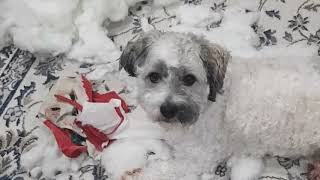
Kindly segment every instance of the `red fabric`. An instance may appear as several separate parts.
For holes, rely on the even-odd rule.
[[[104,147],[102,147],[102,143],[108,142],[107,147],[114,140],[107,137],[116,132],[123,122],[124,121],[124,117],[119,106],[114,109],[120,118],[120,122],[110,133],[106,134],[103,133],[98,129],[91,125],[84,125],[79,121],[75,120],[75,124],[82,129],[84,134],[86,134],[88,141],[93,144],[98,151],[102,151]],[[74,145],[71,141],[70,136],[68,132],[54,125],[51,121],[48,120],[44,122],[50,129],[53,133],[55,135],[57,143],[59,147],[64,154],[69,157],[77,157],[82,153],[87,151],[86,147],[82,146]],[[126,113],[130,112],[129,108],[125,102],[116,92],[112,91],[104,94],[100,94],[92,90],[92,86],[89,80],[82,76],[83,87],[88,97],[88,102],[108,102],[112,99],[119,99],[121,102],[121,106]],[[77,110],[82,111],[83,107],[77,102],[73,100],[67,98],[60,95],[54,95],[58,100],[69,104],[76,108]]]
[[[82,111],[83,108],[82,105],[81,105],[77,102],[73,100],[67,98],[60,95],[54,95],[58,101],[59,101],[63,102],[68,103],[77,109],[77,110]]]
[[[49,120],[45,120],[43,123],[47,126],[54,135],[59,148],[63,153],[65,155],[68,157],[73,158],[78,157],[81,153],[86,152],[87,152],[87,148],[84,146],[74,144],[71,140],[68,130],[59,128],[53,123]]]
[[[110,135],[114,133],[120,126],[123,122],[124,120],[124,116],[123,116],[119,107],[116,107],[115,109],[118,115],[121,119],[119,124],[109,133],[106,135]]]
[[[111,92],[108,92],[104,94],[100,94],[96,92],[93,92],[93,102],[108,102],[112,99],[119,99],[121,102],[121,106],[126,113],[130,112],[130,110],[128,106],[122,98],[114,91],[109,91]]]
[[[95,147],[98,151],[102,151],[103,149],[102,144],[110,140],[107,135],[101,132],[100,131],[100,130],[90,125],[81,125],[83,124],[79,121],[75,121],[76,125],[83,130],[83,133],[85,133],[87,137],[87,138]]]
[[[116,132],[116,130],[120,127],[124,120],[124,117],[121,112],[120,108],[116,107],[115,109],[120,118],[121,118],[119,123],[110,133],[106,134],[100,132],[100,130],[91,125],[83,125],[80,123],[82,122],[76,121],[75,122],[79,128],[81,128],[86,135],[88,140],[93,144],[98,151],[102,151],[104,147],[102,147],[102,144],[106,142],[110,142],[109,136]],[[109,146],[109,143],[108,144]]]
[[[82,75],[81,77],[82,79],[83,84],[83,88],[84,88],[88,98],[89,103],[90,102],[94,102],[93,99],[93,90],[92,86],[90,82],[86,77]]]

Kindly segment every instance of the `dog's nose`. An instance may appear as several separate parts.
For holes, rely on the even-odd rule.
[[[164,117],[169,119],[175,117],[178,111],[178,107],[175,104],[171,103],[165,103],[160,106],[160,111],[161,113]]]

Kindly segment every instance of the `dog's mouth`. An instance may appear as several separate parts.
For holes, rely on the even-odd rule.
[[[171,118],[167,118],[162,115],[159,116],[157,120],[157,121],[162,122],[173,124],[180,123],[178,124],[186,125],[190,125],[194,124],[197,120],[197,117],[196,117],[189,115],[191,113],[187,113],[179,112],[175,117]]]

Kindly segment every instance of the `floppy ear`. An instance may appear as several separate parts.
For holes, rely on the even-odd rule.
[[[199,44],[200,42],[200,57],[203,62],[204,67],[206,71],[208,83],[210,88],[208,99],[209,100],[214,102],[216,98],[217,93],[221,93],[221,89],[223,86],[224,79],[228,63],[228,62],[231,58],[230,54],[227,50],[220,46],[219,45],[210,43],[210,42],[203,39],[200,39]]]
[[[123,67],[127,73],[131,76],[135,77],[137,76],[136,72],[137,66],[139,67],[143,65],[145,62],[149,47],[153,44],[154,41],[160,37],[161,33],[160,31],[152,31],[145,33],[141,34],[141,35],[137,40],[128,42],[128,43],[121,56],[120,55],[119,68],[120,71]]]

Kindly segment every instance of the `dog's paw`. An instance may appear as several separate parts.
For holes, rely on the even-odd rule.
[[[231,166],[231,180],[253,180],[257,179],[262,172],[264,167],[264,163],[262,159],[261,158],[243,157],[242,158],[236,159],[232,159]]]
[[[142,179],[142,168],[136,168],[138,169],[134,169],[130,171],[126,171],[121,177],[121,180],[138,180]]]

